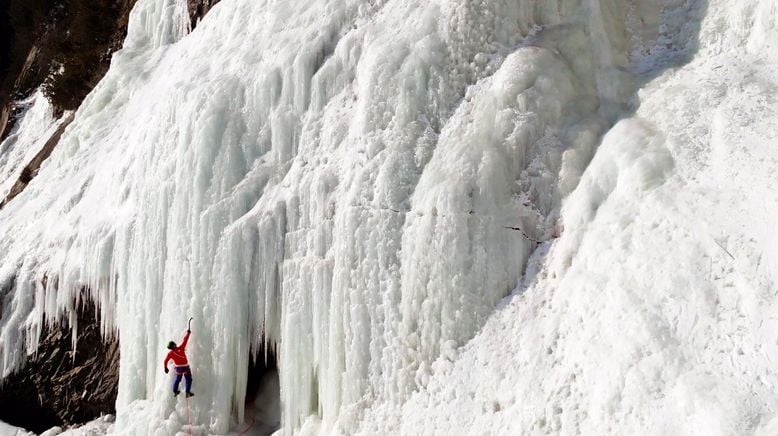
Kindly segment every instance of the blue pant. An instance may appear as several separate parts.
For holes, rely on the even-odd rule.
[[[191,371],[189,366],[175,367],[176,377],[173,384],[173,392],[179,392],[179,386],[183,375],[184,379],[185,377],[186,391],[187,393],[191,393],[192,377]]]

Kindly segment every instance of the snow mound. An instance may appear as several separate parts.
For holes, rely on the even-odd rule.
[[[0,421],[0,434],[7,436],[31,436],[35,433],[28,432],[21,428],[10,425]]]
[[[778,85],[774,45],[778,12],[772,2],[755,2],[748,8],[711,1],[700,30],[699,50],[686,65],[654,76],[640,89],[638,110],[609,129],[576,190],[563,203],[564,235],[536,250],[521,284],[471,342],[436,361],[426,386],[400,407],[376,404],[363,421],[361,434],[677,434],[700,435],[775,434],[778,402],[775,362],[778,357],[776,327],[778,260],[774,217],[778,215],[778,191],[771,177],[778,169],[776,100],[771,96]],[[646,59],[637,59],[637,68],[644,68]]]

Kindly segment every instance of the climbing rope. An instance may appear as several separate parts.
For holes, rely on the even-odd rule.
[[[186,407],[187,411],[188,429],[188,432],[190,436],[192,436],[192,426],[190,409],[188,400],[189,396],[188,397],[189,387],[187,387],[187,392],[185,398]],[[191,330],[191,322],[193,319],[191,316],[188,321],[187,331],[190,332]]]
[[[192,427],[190,410],[188,401],[188,397],[186,397],[185,400],[187,412],[188,428],[187,427],[188,433],[191,436],[192,436]]]
[[[244,435],[254,426],[255,422],[255,414],[252,414],[251,421],[248,427],[239,433],[238,432],[238,436],[240,436]]]
[[[240,436],[244,435],[253,427],[255,423],[256,414],[255,405],[256,407],[255,400],[251,400],[250,402],[246,404],[247,408],[249,408],[252,412],[251,417],[251,421],[246,429],[243,430],[238,433],[238,436]]]

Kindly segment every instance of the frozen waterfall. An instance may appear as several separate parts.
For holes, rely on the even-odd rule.
[[[722,53],[744,44],[755,56],[775,50],[776,5],[770,0],[744,0],[742,8],[716,0],[490,0],[476,1],[370,0],[222,0],[191,33],[184,0],[139,0],[133,11],[124,48],[115,55],[108,73],[79,109],[58,146],[25,191],[0,211],[1,369],[5,375],[35,349],[43,323],[73,318],[75,303],[86,298],[98,303],[105,335],[120,335],[121,357],[117,433],[165,435],[187,430],[225,435],[243,421],[250,359],[277,359],[284,433],[355,433],[367,412],[378,424],[399,418],[404,403],[433,407],[417,392],[440,381],[440,357],[451,358],[485,326],[493,329],[495,308],[521,282],[526,267],[563,278],[577,259],[594,259],[593,234],[607,245],[608,231],[588,225],[604,211],[628,221],[646,192],[663,183],[685,151],[668,151],[651,123],[635,121],[653,81],[691,62],[699,51]],[[168,339],[179,340],[189,315],[195,318],[189,352],[196,379],[189,426],[183,404],[172,397],[161,365]],[[42,98],[36,99],[20,123],[56,126]],[[600,207],[613,191],[633,194],[636,202],[612,209]],[[17,156],[36,146],[37,135],[15,135]],[[553,244],[552,256],[529,263],[531,254],[546,253]],[[528,377],[543,372],[527,363]],[[652,111],[666,110],[657,96]]]

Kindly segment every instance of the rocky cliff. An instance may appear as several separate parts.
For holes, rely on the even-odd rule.
[[[4,379],[0,388],[0,420],[36,432],[42,432],[54,426],[84,423],[101,415],[114,414],[119,372],[119,353],[118,340],[114,338],[106,339],[102,337],[93,304],[85,304],[78,313],[78,323],[79,329],[77,347],[73,350],[73,336],[70,328],[63,323],[47,326],[44,330],[37,353],[30,358],[25,366]]]
[[[126,34],[129,14],[136,0],[109,1],[63,0],[54,1],[32,0],[11,0],[0,5],[0,22],[1,26],[0,58],[4,59],[4,64],[0,69],[0,104],[3,115],[0,120],[0,140],[8,133],[14,120],[15,102],[27,97],[36,89],[42,87],[48,98],[59,111],[76,109],[108,70],[112,54],[120,48]]]

